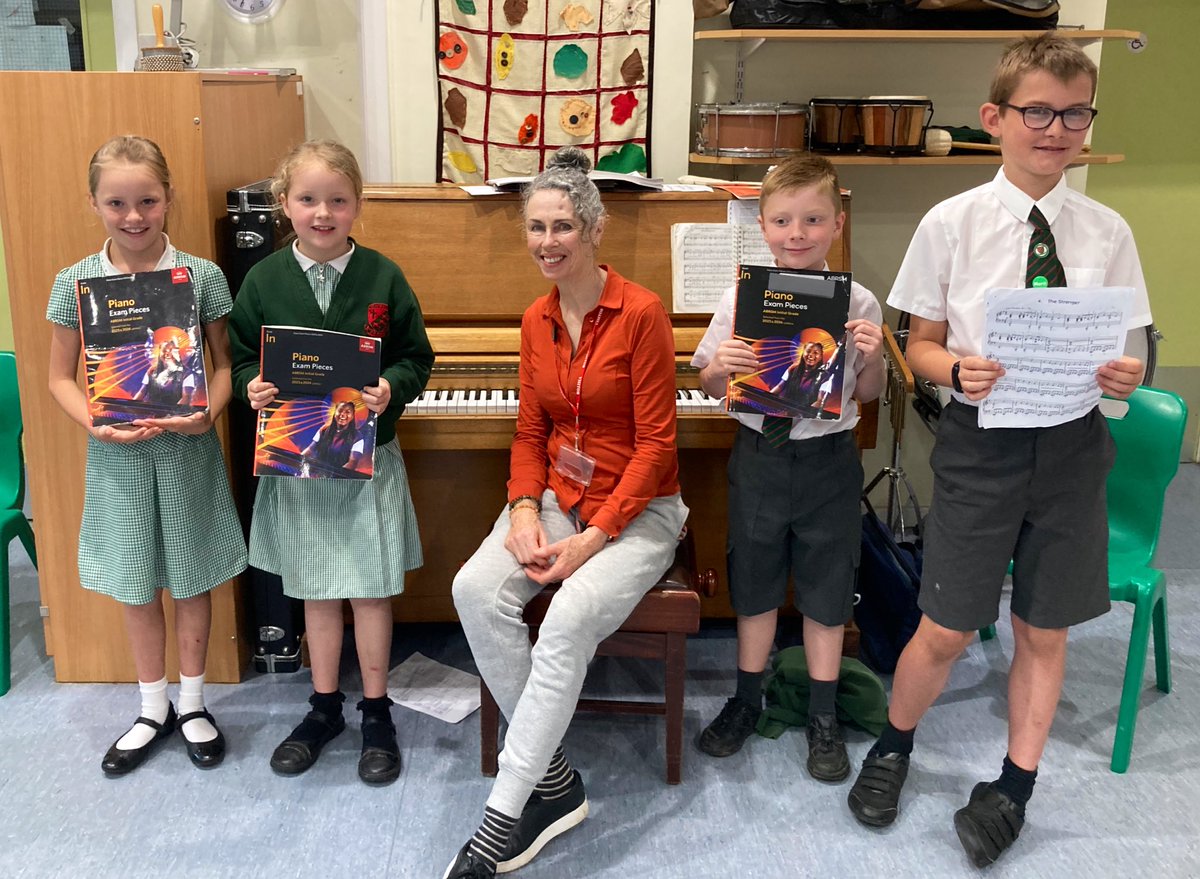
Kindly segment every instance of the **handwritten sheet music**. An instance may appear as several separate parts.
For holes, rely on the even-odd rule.
[[[719,303],[722,293],[735,283],[738,264],[774,265],[774,260],[758,226],[714,223],[692,223],[672,225],[672,266],[673,310],[678,313],[711,313]]]
[[[1133,288],[1099,287],[1091,288],[992,289],[987,292],[983,356],[1001,363],[1006,371],[980,406],[980,427],[1043,427],[1064,423],[1085,414],[1098,403],[1101,393],[1095,374],[1099,366],[1123,354],[1127,324],[1134,297]]]

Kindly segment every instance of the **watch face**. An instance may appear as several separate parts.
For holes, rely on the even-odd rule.
[[[248,23],[260,23],[268,20],[275,15],[283,4],[284,0],[225,0],[225,8],[232,16],[240,21]]]

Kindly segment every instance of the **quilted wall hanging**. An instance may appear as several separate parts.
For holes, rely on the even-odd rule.
[[[489,179],[537,174],[557,147],[570,144],[586,150],[599,170],[649,173],[650,84],[653,4],[650,0],[440,0],[436,50],[441,114],[439,180],[457,183],[479,183]]]

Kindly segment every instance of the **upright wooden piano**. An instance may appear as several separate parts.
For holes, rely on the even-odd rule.
[[[409,575],[405,593],[393,601],[396,620],[445,621],[455,619],[450,589],[454,574],[481,542],[505,503],[509,450],[514,431],[520,318],[528,304],[550,289],[525,249],[518,195],[472,196],[452,185],[367,187],[365,207],[354,238],[386,254],[402,267],[421,303],[437,359],[426,397],[402,415],[398,427],[422,538],[425,566]],[[677,355],[680,475],[684,501],[691,509],[689,524],[697,537],[698,566],[715,570],[720,585],[716,598],[705,599],[704,616],[733,616],[725,586],[726,461],[737,424],[698,392],[698,376],[689,362],[710,315],[672,314]],[[600,260],[653,291],[671,308],[670,226],[682,222],[725,222],[729,194],[715,193],[605,193],[604,202],[610,216],[599,254]],[[850,213],[842,237],[828,256],[834,270],[849,269]],[[860,448],[874,446],[876,406],[866,407],[859,431]]]

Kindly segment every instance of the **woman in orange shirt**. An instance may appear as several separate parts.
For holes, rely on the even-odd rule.
[[[478,667],[508,722],[498,777],[486,805],[483,823],[447,870],[444,877],[489,877],[524,866],[552,838],[581,822],[589,810],[582,780],[566,761],[561,746],[596,646],[620,625],[671,564],[687,511],[679,495],[676,443],[674,342],[669,317],[659,297],[595,261],[607,218],[597,190],[586,174],[590,163],[582,150],[565,146],[525,190],[523,213],[529,254],[555,288],[528,307],[522,319],[519,412],[511,456],[508,503],[488,537],[454,579],[455,604]],[[522,609],[546,584],[562,582],[531,651]]]

